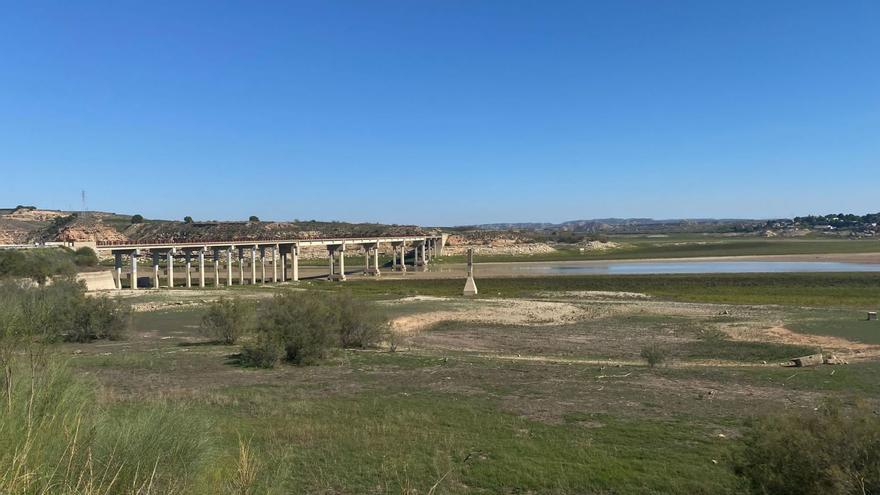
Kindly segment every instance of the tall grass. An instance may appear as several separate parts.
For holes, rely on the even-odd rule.
[[[9,406],[0,408],[0,494],[39,494],[190,493],[202,481],[215,454],[208,434],[208,426],[182,408],[159,403],[146,404],[116,416],[100,406],[93,385],[73,377],[69,369],[52,359],[20,359],[13,369],[18,378],[12,385]]]

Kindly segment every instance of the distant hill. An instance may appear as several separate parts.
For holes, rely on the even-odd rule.
[[[536,223],[532,222],[516,223],[497,223],[473,225],[468,227],[483,230],[534,230],[553,231],[558,230],[576,232],[605,233],[677,232],[725,232],[743,230],[751,230],[766,223],[766,220],[743,219],[712,219],[708,218],[686,219],[617,218],[604,218],[600,219],[573,220],[560,223]]]

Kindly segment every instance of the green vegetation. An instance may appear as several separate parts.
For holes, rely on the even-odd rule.
[[[77,267],[92,267],[97,266],[99,262],[98,257],[94,250],[89,247],[84,246],[77,249],[74,253],[74,262]]]
[[[767,417],[756,421],[744,440],[744,448],[739,457],[737,469],[750,482],[751,492],[758,494],[864,494],[880,492],[880,418],[870,407],[864,406],[844,412],[839,407],[826,405],[816,412]]]
[[[136,214],[131,217],[130,223],[131,221],[131,224],[140,224],[144,222],[144,218],[141,214]]]
[[[28,278],[40,284],[44,284],[50,276],[66,276],[74,274],[76,270],[76,261],[85,259],[85,256],[78,256],[68,249],[56,248],[38,248],[40,249],[17,250],[0,250],[0,278],[12,277],[23,278]]]
[[[356,347],[365,348],[375,346],[385,337],[389,325],[387,316],[370,304],[353,298],[349,293],[331,295],[314,292],[286,292],[274,297],[270,303],[264,305],[257,329],[258,334],[254,344],[245,346],[242,356],[243,364],[268,368],[275,365],[282,349],[287,361],[300,365],[316,364],[327,358],[333,349]]]
[[[241,336],[249,333],[254,326],[255,308],[252,302],[240,299],[221,298],[209,305],[202,318],[201,326],[202,334],[220,341],[228,345],[234,344]]]
[[[183,223],[192,224],[193,222],[193,218],[190,216],[185,216],[183,221],[185,222]]]
[[[880,240],[822,239],[809,238],[805,239],[776,238],[768,239],[749,237],[729,237],[705,235],[677,235],[658,238],[639,236],[609,236],[608,240],[619,243],[621,247],[614,249],[581,252],[577,247],[567,248],[561,247],[554,253],[527,255],[480,255],[477,262],[545,261],[656,259],[706,257],[829,254],[880,253]],[[445,256],[432,262],[437,263],[462,263],[466,261],[464,256]]]
[[[251,215],[249,218],[249,222],[260,222],[260,219],[255,215]]]
[[[643,293],[660,298],[683,301],[740,304],[769,304],[824,307],[875,308],[880,300],[880,273],[789,273],[785,274],[753,274],[565,276],[493,278],[478,279],[481,297],[532,297],[568,291],[622,291]],[[416,295],[459,296],[464,282],[458,279],[427,280],[423,279],[406,280],[353,280],[346,283],[346,289],[356,294],[378,298],[387,298]]]
[[[652,341],[652,343],[642,348],[640,355],[651,369],[652,368],[666,363],[670,352],[664,347]]]

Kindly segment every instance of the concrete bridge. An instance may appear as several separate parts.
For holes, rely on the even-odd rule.
[[[426,270],[431,259],[442,254],[447,235],[380,237],[262,240],[202,242],[138,243],[98,243],[93,246],[100,254],[112,254],[115,258],[115,284],[117,289],[123,289],[123,267],[128,264],[128,286],[135,290],[138,286],[138,259],[145,257],[152,258],[152,272],[149,278],[149,287],[160,288],[160,275],[164,275],[167,288],[175,287],[175,262],[182,259],[185,287],[205,287],[209,282],[216,287],[221,286],[221,275],[226,286],[233,286],[236,271],[239,285],[273,282],[299,281],[299,257],[302,248],[319,246],[327,249],[329,272],[327,278],[334,281],[345,281],[345,253],[355,251],[364,255],[364,274],[379,277],[379,249],[382,244],[389,245],[392,253],[392,270],[406,272],[406,257],[408,247],[413,250],[412,265],[414,270]],[[211,262],[211,273],[206,272],[206,260]]]

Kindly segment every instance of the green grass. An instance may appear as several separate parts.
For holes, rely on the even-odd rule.
[[[824,310],[822,311],[812,311],[798,321],[787,325],[788,328],[799,333],[814,335],[819,335],[839,337],[849,340],[869,344],[880,344],[880,322],[867,320],[865,311],[844,311]],[[879,300],[876,305],[880,306]]]
[[[208,409],[201,412],[222,421],[219,436],[229,441],[240,433],[249,437],[263,462],[258,492],[281,493],[403,493],[428,493],[436,483],[436,493],[735,493],[739,484],[726,465],[712,465],[711,458],[724,459],[727,444],[711,437],[710,432],[684,419],[626,421],[606,415],[591,418],[602,426],[586,428],[575,419],[561,424],[545,424],[500,411],[489,399],[417,392],[378,397],[361,394],[353,397],[298,400],[289,398],[282,387],[251,387],[223,391],[238,400],[236,405],[221,409]]]
[[[807,346],[802,346],[774,343],[746,341],[738,341],[723,339],[709,339],[685,343],[679,350],[686,358],[699,359],[713,359],[755,363],[763,361],[770,362],[777,362],[786,361],[791,358],[816,353],[819,349]]]
[[[620,248],[606,251],[590,251],[582,252],[575,246],[560,245],[557,252],[537,255],[498,255],[490,256],[482,255],[477,258],[479,262],[605,260],[739,256],[875,253],[880,252],[880,240],[822,239],[786,239],[738,238],[699,235],[694,236],[663,238],[638,238],[624,237],[610,239],[623,244]],[[465,261],[465,256],[445,256],[434,261],[436,263],[461,263]]]
[[[526,297],[548,292],[581,291],[587,290],[640,292],[665,299],[696,302],[742,304],[772,304],[822,307],[874,308],[880,305],[880,273],[807,273],[803,274],[753,274],[574,276],[527,277],[476,279],[482,297]],[[337,286],[328,286],[328,290],[351,290],[357,294],[379,298],[419,295],[429,295],[455,297],[460,296],[464,281],[453,279],[434,280],[412,279],[408,280],[353,280]]]

